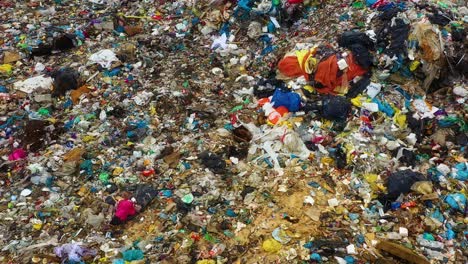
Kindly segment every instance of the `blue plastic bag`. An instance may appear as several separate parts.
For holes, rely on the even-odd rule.
[[[387,116],[392,117],[395,113],[395,112],[391,106],[388,103],[384,102],[381,101],[375,98],[371,101],[373,102],[377,104],[378,104],[379,111],[380,111],[386,114]]]
[[[459,163],[454,166],[457,171],[456,175],[454,175],[454,178],[463,181],[467,181],[468,179],[468,168],[465,163]]]
[[[276,89],[274,93],[271,101],[274,107],[278,107],[283,106],[287,108],[289,112],[295,112],[299,110],[300,109],[301,101],[300,95],[294,92],[284,91],[280,89]]]
[[[123,258],[125,261],[129,261],[140,260],[144,258],[144,253],[140,249],[136,249],[134,250],[127,250],[123,252],[122,253]]]
[[[377,2],[377,0],[366,0],[366,4],[367,6],[371,6]]]
[[[453,209],[458,210],[462,212],[466,211],[465,210],[467,200],[464,194],[460,193],[453,193],[455,194],[450,194],[445,197],[444,201]]]

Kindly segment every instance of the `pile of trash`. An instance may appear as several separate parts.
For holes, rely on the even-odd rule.
[[[466,263],[468,259],[468,181],[467,35],[468,9],[461,0],[417,1],[362,0],[358,1],[277,0],[138,1],[108,0],[0,1],[0,118],[0,228],[0,263],[340,263]]]

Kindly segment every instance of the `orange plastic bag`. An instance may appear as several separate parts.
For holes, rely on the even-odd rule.
[[[295,78],[299,77],[304,75],[305,72],[302,70],[299,64],[298,60],[296,56],[287,56],[280,60],[278,64],[278,70],[284,75],[288,77]]]

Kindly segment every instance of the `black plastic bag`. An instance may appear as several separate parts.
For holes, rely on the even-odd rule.
[[[346,120],[351,111],[351,104],[347,97],[339,96],[328,96],[323,99],[322,106],[322,110],[321,115],[325,118],[331,120]]]
[[[54,85],[54,89],[51,96],[55,97],[64,96],[68,90],[76,90],[79,86],[79,73],[73,69],[69,68],[65,68],[57,71],[56,71],[50,75],[54,80],[53,87]]]

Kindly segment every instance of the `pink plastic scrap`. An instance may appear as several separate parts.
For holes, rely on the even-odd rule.
[[[115,216],[121,220],[122,221],[126,221],[129,216],[132,216],[136,214],[136,210],[133,203],[129,200],[121,200],[117,205]]]
[[[10,154],[8,158],[10,161],[14,161],[23,159],[27,157],[27,153],[22,149],[15,149],[12,154]]]

